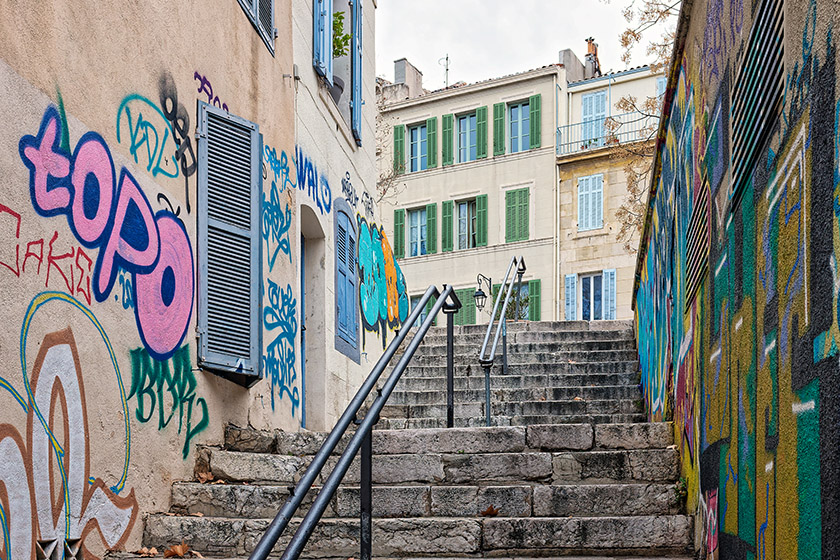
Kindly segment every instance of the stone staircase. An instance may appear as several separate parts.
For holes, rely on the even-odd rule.
[[[630,326],[626,323],[525,323],[509,329],[509,376],[493,368],[494,427],[483,427],[483,371],[473,364],[479,328],[463,326],[457,336],[456,402],[465,403],[456,412],[458,428],[439,428],[445,421],[445,329],[431,331],[381,417],[385,428],[373,432],[373,555],[380,558],[526,558],[556,556],[601,559],[653,557],[687,560],[693,548],[693,519],[683,514],[677,491],[679,466],[670,423],[646,423],[633,408],[639,398]],[[246,558],[327,435],[313,432],[273,433],[228,426],[222,447],[198,447],[196,454],[196,480],[174,483],[170,513],[148,515],[145,520],[144,545],[159,548],[184,541],[207,558]],[[359,557],[359,461],[357,457],[303,553],[304,558],[344,559]],[[293,520],[275,550],[279,556],[300,521]],[[337,461],[337,454],[329,459],[319,481],[323,483]],[[298,513],[302,516],[319,488],[315,487]],[[349,434],[336,451],[342,451]]]
[[[645,422],[639,385],[638,365],[632,321],[606,321],[598,322],[572,321],[568,322],[517,322],[508,325],[508,375],[502,373],[501,338],[491,377],[491,424],[495,426],[571,423]],[[445,326],[431,329],[418,349],[383,411],[378,425],[379,429],[446,427],[446,343]],[[485,426],[485,386],[484,371],[477,358],[487,325],[455,326],[454,423],[456,427]]]

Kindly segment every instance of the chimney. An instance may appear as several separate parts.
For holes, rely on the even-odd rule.
[[[403,84],[407,87],[408,93],[407,98],[413,98],[423,94],[422,77],[422,73],[406,59],[404,58],[395,61],[395,84]]]
[[[591,37],[586,39],[587,45],[587,53],[585,58],[584,79],[588,79],[601,76],[600,64],[598,59],[597,48],[594,38]]]
[[[571,49],[564,49],[559,52],[559,62],[565,69],[567,82],[572,82],[582,80],[584,75],[584,66]]]

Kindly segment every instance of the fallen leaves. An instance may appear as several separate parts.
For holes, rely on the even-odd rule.
[[[138,556],[143,557],[154,557],[159,553],[155,547],[151,548],[143,547],[135,552]]]
[[[195,474],[197,479],[200,483],[206,483],[212,481],[213,481],[214,477],[212,473],[210,472],[199,472]]]
[[[164,558],[182,558],[186,557],[186,554],[190,552],[190,547],[182,541],[180,545],[173,545],[168,548],[164,551]]]
[[[483,511],[480,512],[480,515],[487,517],[494,517],[498,515],[500,511],[500,510],[496,508],[491,504],[488,508]]]

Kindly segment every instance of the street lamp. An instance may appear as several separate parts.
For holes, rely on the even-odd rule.
[[[481,287],[482,281],[486,282],[489,292],[492,293],[492,280],[480,273],[477,276],[477,289],[474,294],[475,304],[479,312],[482,310],[486,302],[487,296]]]

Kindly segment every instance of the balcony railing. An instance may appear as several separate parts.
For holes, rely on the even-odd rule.
[[[556,150],[558,156],[567,155],[590,150],[651,139],[655,134],[658,123],[658,117],[636,112],[632,112],[594,119],[559,127],[556,133]]]

